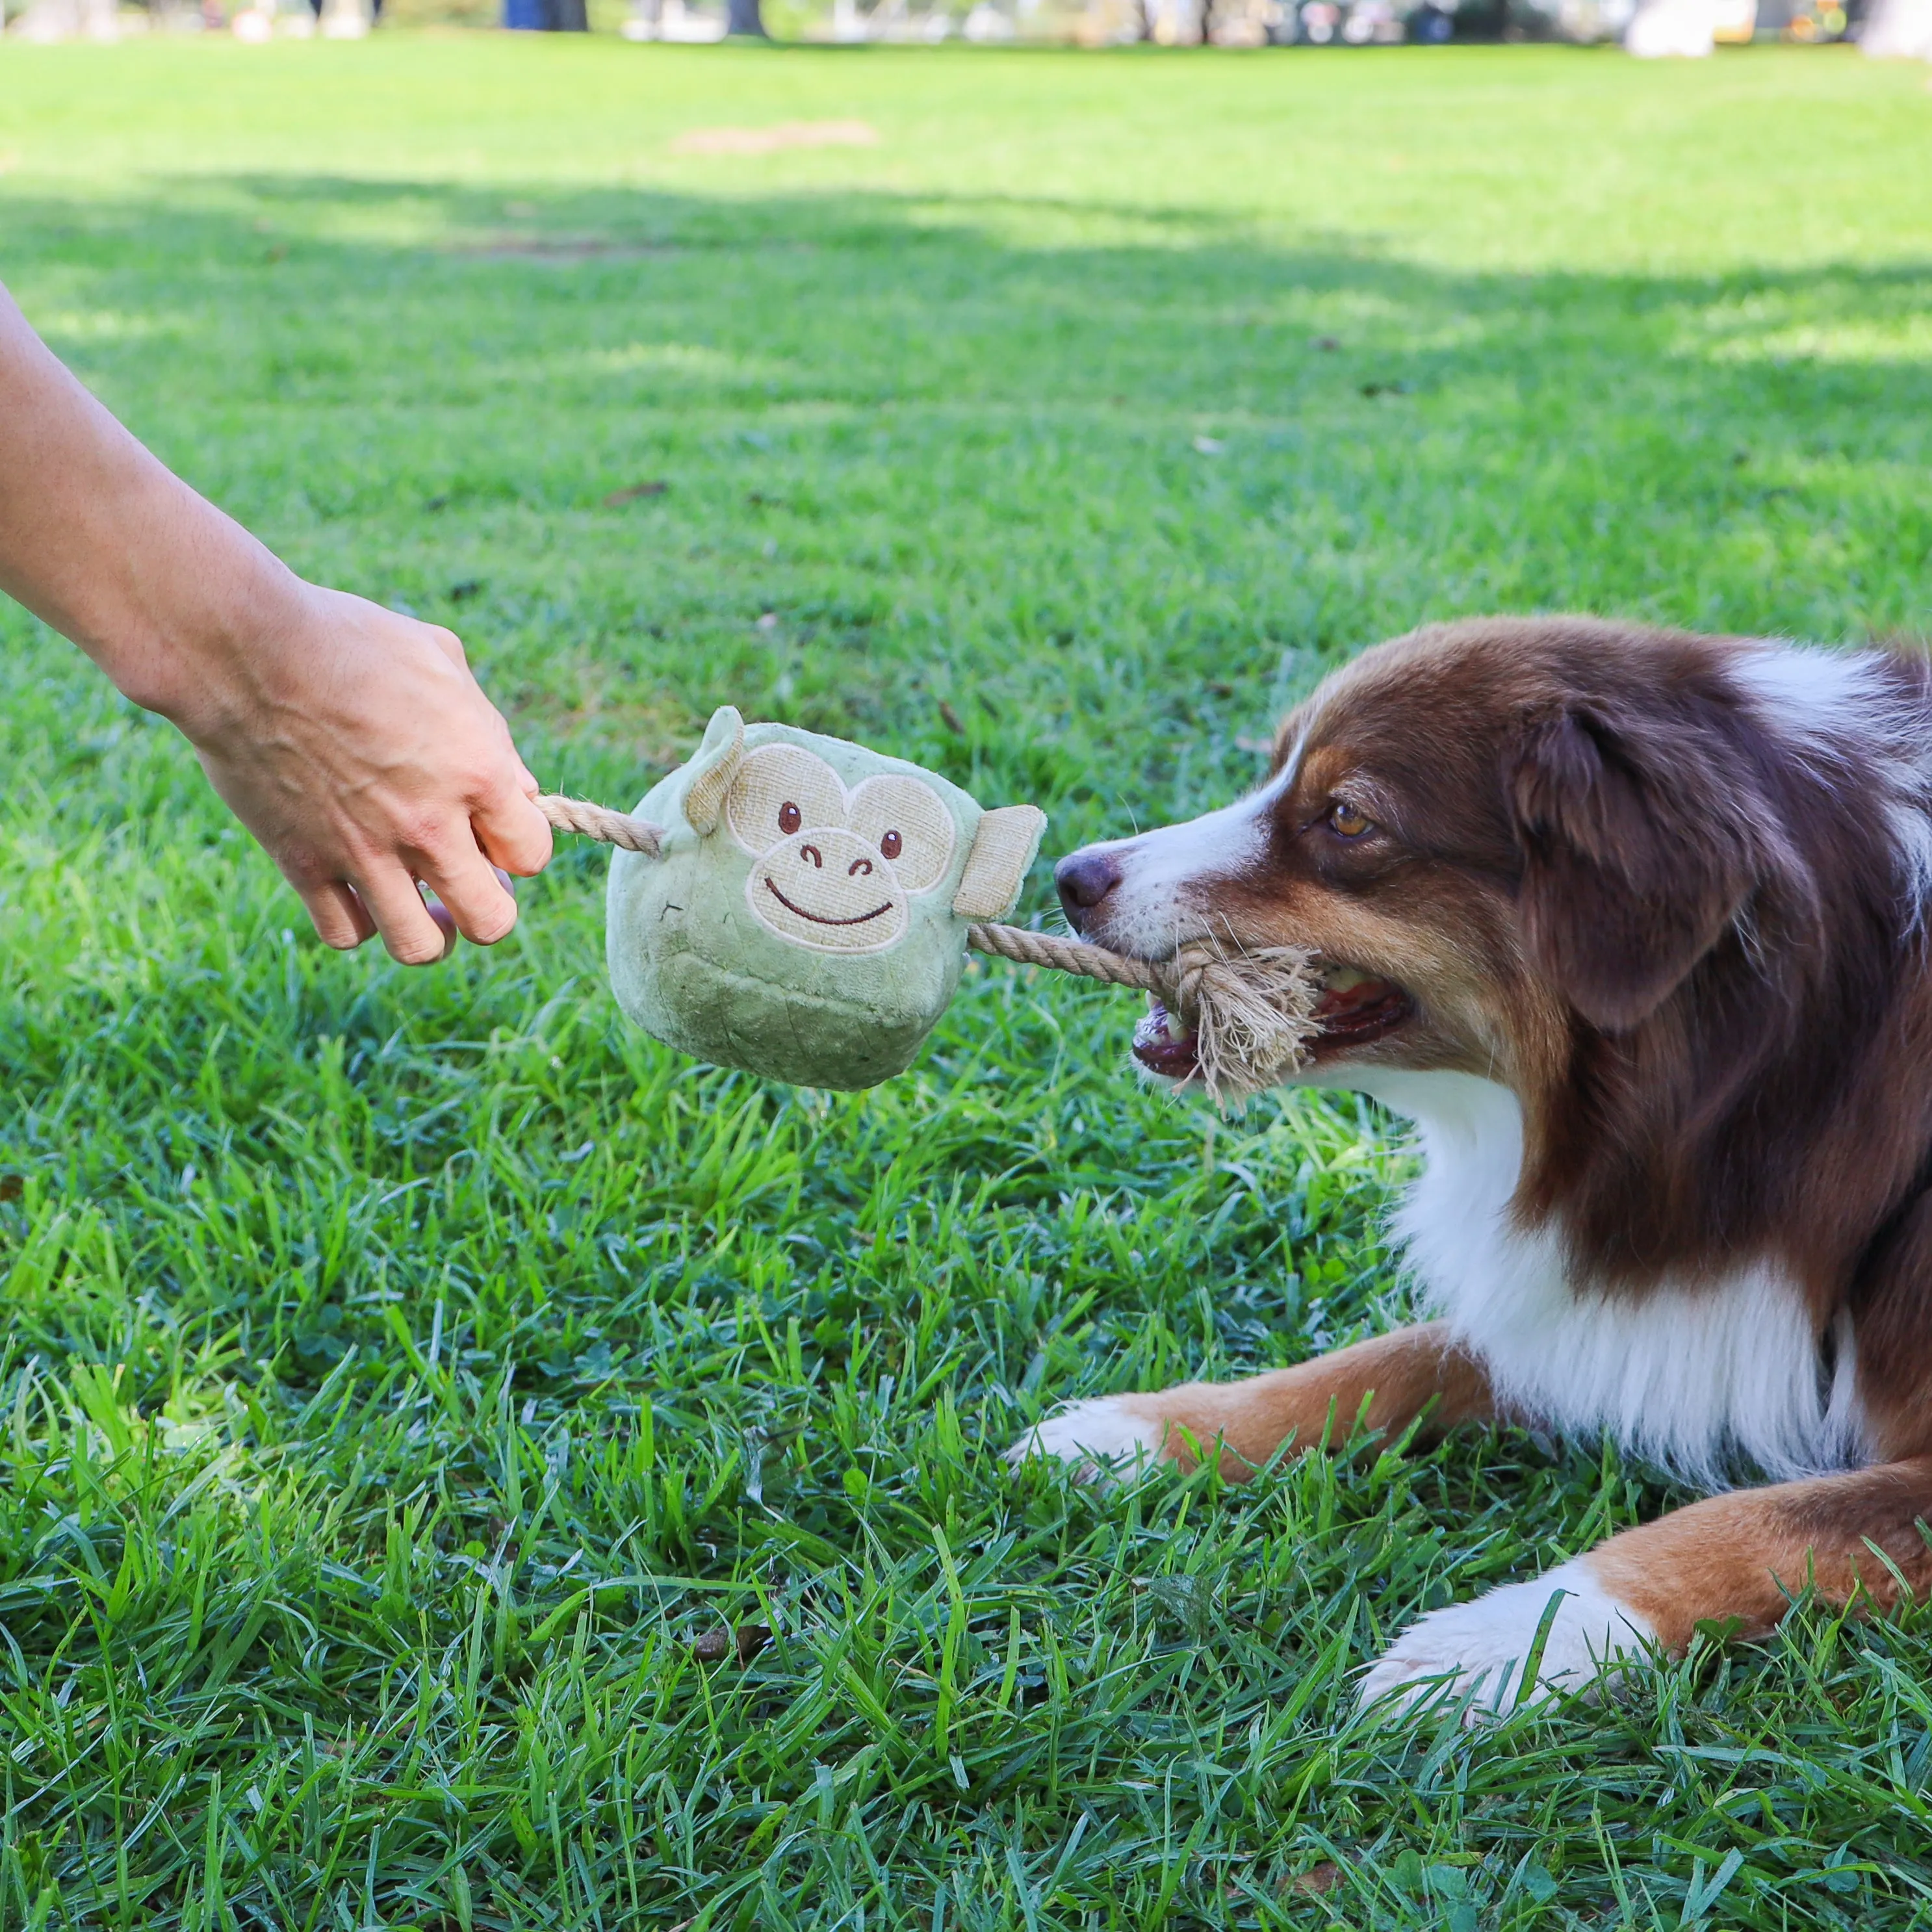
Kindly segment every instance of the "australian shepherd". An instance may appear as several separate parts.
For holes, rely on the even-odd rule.
[[[1414,1121],[1423,1166],[1396,1223],[1418,1293],[1435,1318],[1274,1372],[1085,1401],[1043,1421],[1014,1452],[1060,1457],[1088,1474],[1124,1458],[1219,1459],[1235,1480],[1358,1420],[1384,1432],[1502,1418],[1600,1435],[1715,1493],[1524,1582],[1424,1616],[1367,1670],[1364,1696],[1404,1705],[1444,1686],[1473,1711],[1504,1708],[1547,1685],[1580,1689],[1645,1648],[1682,1649],[1701,1619],[1768,1632],[1802,1590],[1886,1606],[1932,1576],[1932,674],[1924,660],[1552,617],[1434,626],[1376,647],[1328,679],[1281,727],[1268,781],[1243,801],[1199,819],[1076,852],[1055,874],[1069,920],[1088,939],[1153,960],[1203,934],[1235,946],[1311,948],[1323,968],[1321,1033],[1298,1084],[1361,1091]],[[1194,1066],[1191,1040],[1157,1010],[1136,1036],[1135,1055],[1154,1076],[1184,1082]],[[1540,1676],[1522,1682],[1542,1628]]]

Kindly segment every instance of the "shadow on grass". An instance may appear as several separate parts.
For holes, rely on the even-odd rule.
[[[184,469],[302,562],[462,624],[532,729],[660,761],[717,700],[857,734],[1064,802],[1104,782],[1178,806],[1243,779],[1270,706],[1334,656],[1423,619],[1487,608],[1588,608],[1707,626],[1843,638],[1922,625],[1932,514],[1918,480],[1932,452],[1932,265],[1676,276],[1449,272],[1394,257],[1371,238],[1282,236],[1222,215],[1040,200],[843,194],[759,198],[280,176],[178,182],[118,202],[7,199],[13,274],[58,347]],[[969,718],[1034,719],[1050,756],[991,724],[962,745],[938,706]],[[666,490],[607,507],[606,497],[648,480]]]

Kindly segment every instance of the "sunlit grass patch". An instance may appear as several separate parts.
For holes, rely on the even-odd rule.
[[[1103,1493],[1003,1465],[1001,1450],[1060,1400],[1289,1362],[1403,1318],[1408,1300],[1378,1225],[1408,1156],[1367,1102],[1298,1096],[1226,1122],[1138,1088],[1123,1066],[1132,1000],[978,963],[914,1072],[866,1096],[792,1092],[687,1064],[622,1025],[603,986],[601,853],[573,848],[526,888],[514,940],[422,975],[325,952],[175,740],[18,613],[2,620],[0,991],[0,1926],[526,1927],[1914,1925],[1924,1914],[1932,1657],[1920,1612],[1873,1626],[1802,1604],[1775,1644],[1640,1669],[1613,1700],[1520,1716],[1474,1741],[1444,1718],[1394,1734],[1356,1718],[1352,1672],[1417,1612],[1535,1570],[1672,1499],[1612,1455],[1503,1431],[1432,1448],[1353,1438],[1242,1488],[1159,1472]],[[0,48],[5,278],[60,350],[168,458],[306,570],[458,628],[546,783],[628,806],[722,703],[866,740],[1054,818],[1048,850],[1219,804],[1253,779],[1273,715],[1375,636],[1464,610],[1583,608],[1838,641],[1927,627],[1926,98],[1919,75],[1822,55],[1748,54],[1668,70],[1550,49],[1306,58],[748,52],[383,36],[361,46]],[[685,130],[857,119],[878,144],[726,156],[676,152]]]

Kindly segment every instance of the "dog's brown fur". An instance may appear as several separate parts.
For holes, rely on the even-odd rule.
[[[1189,1468],[1209,1449],[1219,1449],[1222,1474],[1232,1481],[1246,1480],[1286,1443],[1303,1448],[1346,1441],[1356,1429],[1399,1433],[1423,1417],[1429,1432],[1438,1432],[1462,1421],[1487,1419],[1495,1412],[1486,1378],[1480,1364],[1454,1345],[1442,1323],[1419,1324],[1337,1350],[1312,1361],[1228,1384],[1190,1383],[1153,1394],[1121,1397],[1124,1406],[1165,1431],[1164,1445],[1172,1460]]]
[[[1932,960],[1911,898],[1924,888],[1900,844],[1898,762],[1932,764],[1932,675],[1918,656],[1883,656],[1864,675],[1880,722],[1870,742],[1810,742],[1768,703],[1739,696],[1743,641],[1562,618],[1436,626],[1378,648],[1334,676],[1282,725],[1274,765],[1280,786],[1260,850],[1177,891],[1174,922],[1248,946],[1300,945],[1401,988],[1408,1014],[1383,1036],[1317,1049],[1334,1065],[1457,1070],[1502,1082],[1521,1103],[1525,1150],[1512,1212],[1520,1226],[1557,1231],[1575,1280],[1639,1304],[1660,1284],[1715,1282],[1754,1263],[1774,1267],[1802,1292],[1821,1347],[1842,1314],[1856,1336],[1858,1394],[1874,1467],[1714,1498],[1611,1540],[1593,1558],[1597,1573],[1675,1646],[1707,1617],[1768,1629],[1808,1580],[1828,1596],[1891,1601],[1897,1586],[1866,1542],[1882,1546],[1916,1592],[1932,1580],[1919,1519],[1932,1512]],[[1219,1439],[1231,1477],[1356,1420],[1394,1432],[1429,1408],[1443,1426],[1492,1412],[1483,1366],[1433,1326],[1409,1329],[1274,1375],[1124,1399],[1178,1460]],[[1101,944],[1146,949],[1112,912],[1106,876],[1078,854],[1061,868],[1070,918]]]

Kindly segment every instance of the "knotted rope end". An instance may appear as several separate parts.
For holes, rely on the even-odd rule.
[[[1309,1044],[1321,1031],[1314,1010],[1322,988],[1312,955],[1302,948],[1276,947],[1243,952],[1205,938],[1186,943],[1168,962],[1148,962],[1062,936],[1000,925],[976,923],[968,929],[968,944],[976,951],[1149,992],[1192,1032],[1196,1065],[1184,1084],[1198,1084],[1223,1111],[1238,1111],[1249,1097],[1280,1082],[1305,1061]]]
[[[1280,1083],[1306,1060],[1309,1046],[1322,1030],[1314,1010],[1322,988],[1313,956],[1304,949],[1278,947],[1243,953],[1224,950],[1212,941],[1196,941],[1180,950],[1170,987],[1179,1016],[1195,1034],[1196,1079],[1223,1111],[1238,1111],[1250,1097]]]

